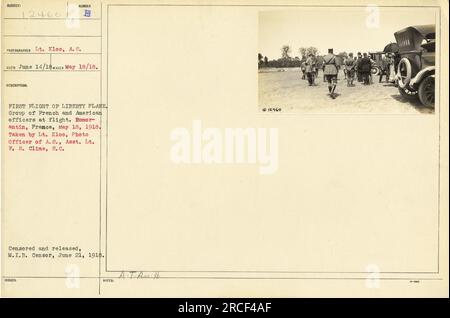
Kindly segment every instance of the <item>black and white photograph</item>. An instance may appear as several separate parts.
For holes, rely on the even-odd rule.
[[[262,11],[259,15],[259,41],[258,64],[259,111],[275,113],[279,112],[294,113],[328,113],[433,114],[435,109],[436,81],[438,62],[436,55],[437,37],[437,9],[415,7],[401,8],[374,6],[354,7],[317,7]]]

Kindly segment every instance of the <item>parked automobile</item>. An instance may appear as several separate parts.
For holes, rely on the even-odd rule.
[[[379,74],[381,70],[382,59],[384,55],[384,52],[369,52],[369,55],[373,62],[371,69],[371,73],[374,75],[379,75]]]
[[[421,25],[419,26],[411,26],[394,33],[399,49],[398,53],[400,58],[397,69],[396,78],[400,94],[404,97],[410,100],[415,100],[418,98],[424,106],[434,107],[435,97],[435,25]]]

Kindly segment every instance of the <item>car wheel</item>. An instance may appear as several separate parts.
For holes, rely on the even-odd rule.
[[[398,83],[401,88],[406,88],[409,83],[411,79],[412,73],[412,69],[411,62],[407,59],[409,58],[402,58],[399,63],[398,66],[397,74],[399,75]]]
[[[416,91],[411,91],[405,88],[398,87],[399,93],[400,91],[401,96],[410,101],[414,101],[417,100],[418,96],[418,92]]]
[[[380,71],[378,67],[372,67],[371,70],[372,75],[378,75]]]
[[[424,106],[430,107],[434,107],[435,99],[435,84],[434,77],[430,76],[428,76],[420,83],[418,91],[419,98],[421,102]]]

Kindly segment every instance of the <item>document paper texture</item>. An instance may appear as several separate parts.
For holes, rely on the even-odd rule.
[[[4,0],[1,7],[2,141],[1,293],[5,297],[42,296],[95,297],[448,297],[448,3],[443,1],[243,1],[110,1]]]

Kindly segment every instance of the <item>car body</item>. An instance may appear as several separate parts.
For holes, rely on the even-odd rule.
[[[410,100],[419,98],[420,102],[425,106],[434,107],[435,93],[435,25],[422,25],[418,26],[410,26],[394,33],[399,48],[398,53],[400,60],[397,67],[396,79],[401,95]]]

